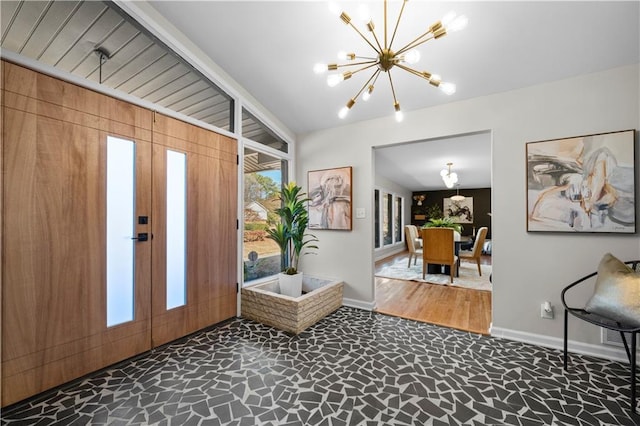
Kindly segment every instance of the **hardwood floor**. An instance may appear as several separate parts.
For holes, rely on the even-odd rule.
[[[377,312],[400,317],[439,325],[476,333],[488,335],[491,322],[491,292],[468,289],[456,287],[376,277],[376,296]],[[408,261],[408,251],[376,262],[376,271],[384,266],[403,258]],[[491,264],[491,256],[483,256],[481,264]]]

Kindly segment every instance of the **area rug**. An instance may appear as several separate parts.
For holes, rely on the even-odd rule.
[[[412,261],[410,268],[407,268],[407,258],[397,260],[391,265],[382,267],[379,271],[375,273],[375,276],[385,278],[414,281],[419,282],[425,282],[433,284],[448,285],[472,289],[488,291],[492,291],[492,286],[489,280],[492,269],[491,265],[481,265],[482,272],[482,276],[478,275],[477,265],[474,263],[461,262],[459,272],[459,277],[454,277],[454,281],[451,285],[449,275],[439,274],[426,274],[424,281],[422,278],[422,264],[419,260],[415,266]]]

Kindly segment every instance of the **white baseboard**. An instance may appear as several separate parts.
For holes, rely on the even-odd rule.
[[[374,310],[376,306],[375,301],[371,302],[365,302],[360,300],[345,298],[343,298],[343,305],[345,306],[372,311]]]
[[[491,336],[494,337],[517,341],[555,349],[563,350],[563,339],[549,336],[496,327],[491,328]],[[568,340],[568,351],[581,354],[616,361],[629,362],[624,348],[619,348],[602,345],[592,344]]]

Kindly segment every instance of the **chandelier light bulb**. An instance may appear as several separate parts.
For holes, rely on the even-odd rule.
[[[321,63],[316,63],[313,68],[314,73],[319,74],[321,74],[327,71],[328,69],[327,64]]]
[[[339,51],[337,55],[338,59],[341,60],[354,60],[356,55],[354,54],[356,53],[348,53],[345,51]]]
[[[328,4],[329,11],[334,15],[336,16],[340,16],[341,12],[341,9],[337,2],[333,1],[330,1]]]
[[[440,176],[444,179],[447,174],[448,174],[448,170],[447,169],[443,169],[442,171],[441,169]]]
[[[456,91],[456,84],[444,82],[439,84],[438,88],[444,92],[445,94],[450,95],[454,94]]]
[[[457,15],[455,11],[451,10],[452,11],[447,12],[441,19],[440,21],[442,26],[446,28],[447,27],[454,21]]]
[[[404,117],[402,112],[400,108],[400,106],[398,102],[397,101],[394,105],[395,111],[395,118],[396,122],[402,122]]]
[[[343,75],[341,74],[332,74],[327,77],[327,83],[329,87],[334,87],[340,83],[343,79]]]
[[[404,62],[405,62],[410,65],[416,64],[420,59],[420,52],[416,50],[411,50],[404,55]]]
[[[369,9],[366,4],[361,4],[358,8],[357,12],[357,16],[360,21],[366,23],[370,22],[372,19],[371,14]]]
[[[370,98],[374,89],[374,87],[373,85],[369,85],[368,89],[365,91],[364,92],[362,96],[363,101],[368,101]]]
[[[352,99],[350,99],[344,107],[339,111],[338,116],[340,119],[344,119],[347,115],[348,113],[355,103],[355,101],[352,97]]]
[[[468,18],[464,15],[463,15],[456,17],[450,24],[445,26],[446,29],[448,33],[450,32],[454,32],[459,31],[463,29],[467,26],[468,22]]]

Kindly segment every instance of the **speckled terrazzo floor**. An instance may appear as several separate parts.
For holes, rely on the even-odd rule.
[[[404,425],[633,425],[639,418],[629,416],[628,365],[573,355],[568,373],[562,371],[562,352],[505,340],[496,339],[345,307],[296,337],[245,319],[234,319],[88,377],[58,390],[3,410],[2,425]]]

